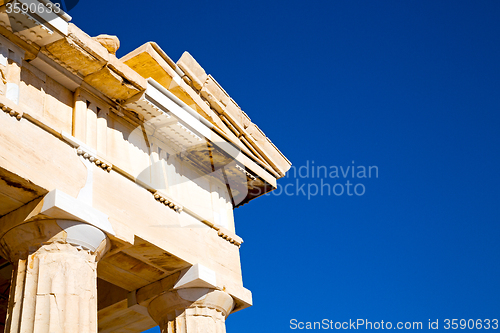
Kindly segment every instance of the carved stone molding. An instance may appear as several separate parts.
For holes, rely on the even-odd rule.
[[[232,232],[224,228],[214,226],[214,229],[216,229],[220,237],[235,245],[239,248],[243,242],[243,239]]]
[[[158,191],[154,192],[152,192],[154,196],[155,200],[156,200],[161,203],[170,208],[178,213],[182,212],[184,208],[179,204],[175,203],[174,201],[164,194]]]
[[[13,117],[14,117],[18,120],[22,119],[23,113],[15,110],[5,104],[1,102],[0,103],[0,108],[6,113]]]
[[[85,149],[86,148],[81,146],[77,148],[77,154],[88,160],[93,163],[97,166],[104,170],[108,172],[110,172],[113,168],[112,164],[108,162],[106,162],[100,158],[99,158],[90,152],[89,152]]]

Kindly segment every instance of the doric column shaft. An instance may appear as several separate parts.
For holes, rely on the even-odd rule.
[[[234,302],[231,296],[222,291],[205,288],[187,288],[185,289],[173,290],[160,295],[151,301],[148,307],[148,310],[153,319],[159,324],[162,333],[226,333],[225,320],[233,308]]]
[[[91,225],[79,222],[60,220],[45,220],[23,224],[12,229],[1,238],[1,251],[14,263],[14,267],[5,332],[14,333],[55,333],[64,332],[97,333],[97,261],[106,251],[108,240],[103,232]]]

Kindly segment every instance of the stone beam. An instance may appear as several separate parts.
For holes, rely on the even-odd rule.
[[[92,207],[74,198],[59,190],[53,190],[43,197],[36,199],[8,214],[0,218],[0,237],[16,226],[35,220],[52,219],[73,220],[89,224],[111,235],[115,235],[106,215]]]

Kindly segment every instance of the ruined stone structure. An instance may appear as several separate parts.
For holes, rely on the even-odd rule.
[[[225,332],[225,317],[252,304],[251,292],[243,286],[239,254],[242,239],[236,235],[232,210],[277,187],[276,182],[290,168],[290,163],[215,80],[186,52],[175,64],[156,43],[147,43],[119,59],[115,56],[120,43],[116,37],[103,35],[92,38],[70,22],[68,14],[45,11],[49,3],[45,0],[21,0],[37,10],[31,13],[8,13],[7,1],[0,1],[0,160],[0,321],[7,332],[141,332],[157,325],[165,332]]]

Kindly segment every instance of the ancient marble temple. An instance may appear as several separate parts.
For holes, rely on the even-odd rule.
[[[0,322],[6,332],[141,332],[157,325],[165,332],[224,332],[227,315],[253,305],[251,292],[243,285],[239,252],[243,242],[236,232],[233,210],[276,188],[276,182],[290,169],[290,163],[212,76],[187,52],[175,63],[157,44],[150,42],[118,59],[119,38],[106,35],[91,37],[70,22],[68,14],[48,10],[51,3],[46,0],[21,0],[30,10],[13,10],[12,1],[0,1],[0,196]]]

